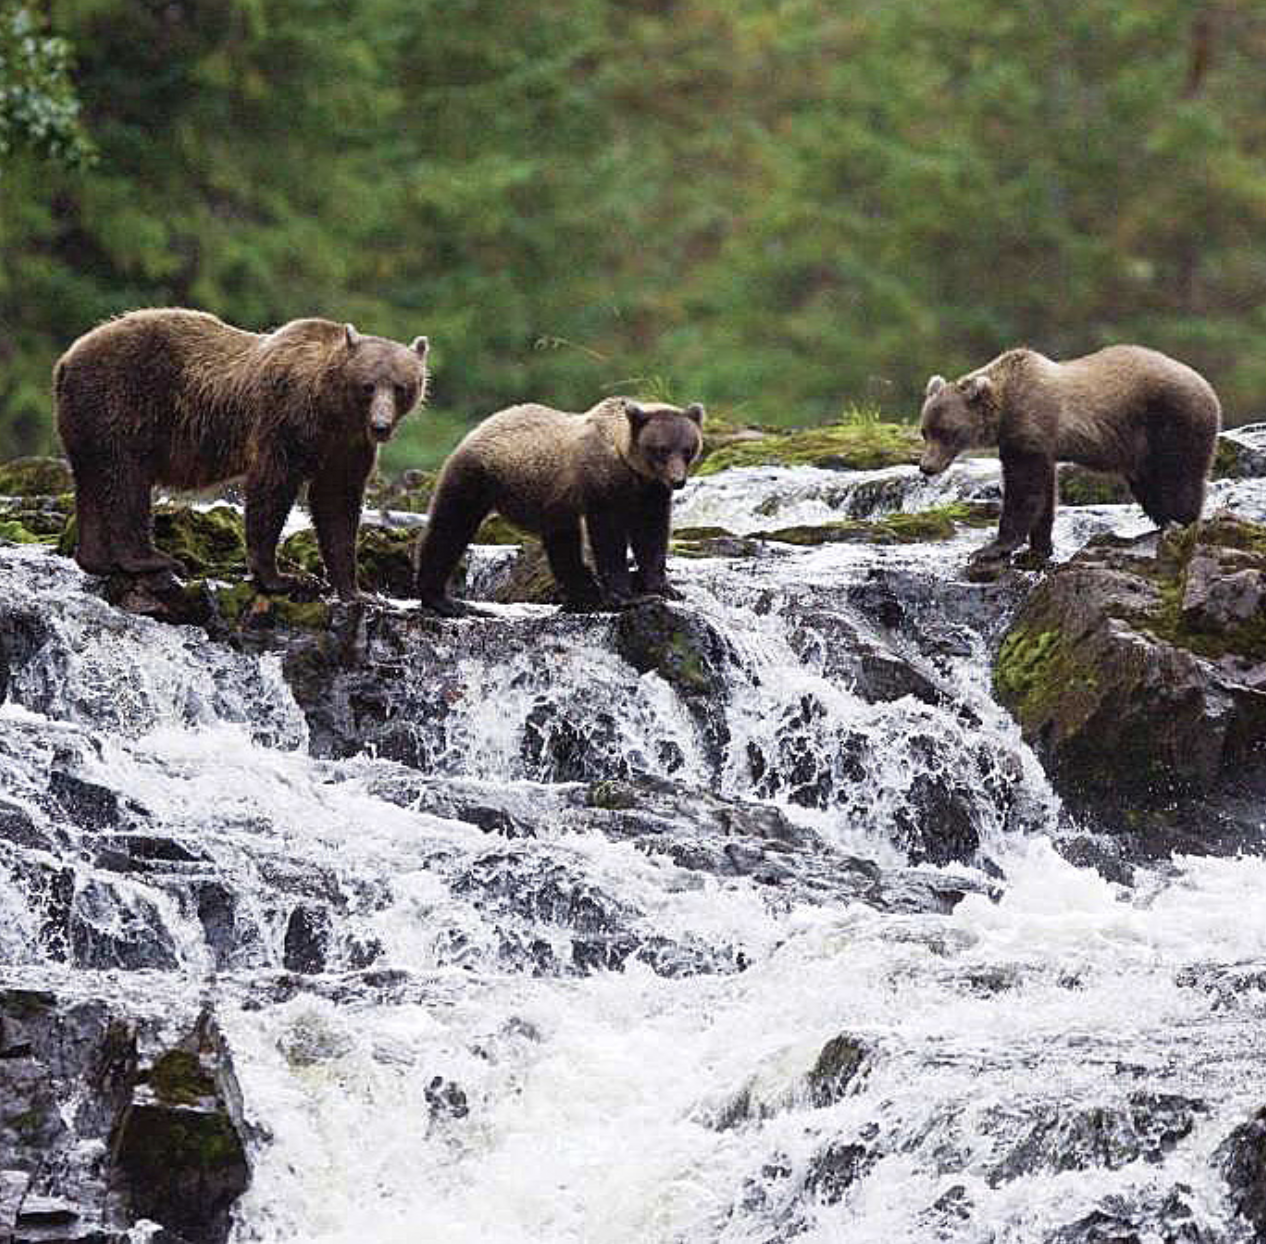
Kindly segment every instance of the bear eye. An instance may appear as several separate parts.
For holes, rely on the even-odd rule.
[[[376,386],[373,382],[362,382],[361,388],[363,393],[367,395],[371,395],[375,392]]]
[[[402,407],[410,404],[409,399],[411,396],[409,389],[403,385],[395,385],[395,395],[397,403]]]

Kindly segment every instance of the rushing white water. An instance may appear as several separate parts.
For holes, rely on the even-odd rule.
[[[434,744],[426,774],[371,754],[317,760],[277,659],[234,653],[200,634],[118,614],[90,595],[73,565],[29,549],[0,552],[0,595],[26,620],[33,656],[16,666],[0,718],[0,794],[45,836],[43,843],[0,842],[0,958],[48,978],[144,972],[150,997],[215,1001],[253,1124],[253,1185],[236,1209],[235,1241],[405,1242],[1036,1241],[1106,1206],[1156,1240],[1166,1213],[1222,1241],[1249,1237],[1231,1215],[1213,1150],[1265,1100],[1266,863],[1258,859],[1178,859],[1122,888],[1056,854],[1063,814],[1031,752],[989,694],[987,646],[1000,609],[956,577],[977,530],[943,544],[772,550],[758,559],[674,561],[688,608],[728,644],[724,689],[710,718],[655,673],[638,674],[612,648],[610,618],[554,624],[547,609],[499,610],[531,638],[490,658],[456,645],[444,713],[408,723]],[[924,873],[967,893],[954,908],[879,909],[799,876],[774,885],[650,848],[612,812],[586,809],[588,783],[644,773],[674,779],[677,791],[706,791],[778,811],[837,851],[898,870],[951,824],[974,836],[990,871],[955,863]],[[905,473],[733,472],[691,484],[679,521],[748,531],[987,494],[997,470],[973,462],[935,485],[891,488]],[[1065,557],[1096,530],[1144,530],[1134,507],[1092,507],[1060,514],[1056,550]],[[842,1036],[860,1050],[860,1069],[838,1093],[820,1090],[822,1052]],[[1266,509],[1260,481],[1222,485],[1218,502]],[[85,820],[83,789],[117,797],[104,825]],[[874,662],[909,681],[873,695]],[[86,787],[50,794],[49,771],[69,773]],[[151,851],[146,868],[118,865],[120,848]],[[905,604],[911,616],[897,627],[879,615]],[[664,838],[688,832],[660,811]]]

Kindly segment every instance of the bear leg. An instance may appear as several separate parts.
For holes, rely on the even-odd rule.
[[[564,608],[570,611],[585,612],[601,608],[603,601],[603,592],[597,580],[583,561],[580,527],[578,523],[545,533],[543,540],[546,553],[552,573],[562,590],[565,598]]]
[[[662,496],[652,495],[630,526],[629,538],[637,568],[633,581],[634,590],[640,595],[677,596],[666,580],[666,560],[669,538],[671,511],[671,495],[664,489]]]
[[[149,476],[137,462],[103,464],[102,473],[113,478],[112,494],[105,503],[114,510],[113,520],[106,519],[103,525],[112,546],[111,559],[116,567],[126,573],[136,575],[163,573],[186,574],[186,567],[178,560],[154,548],[152,526],[152,488]]]
[[[1054,461],[1041,454],[1009,454],[1004,450],[1002,456],[1003,488],[1003,504],[997,537],[973,554],[972,561],[994,560],[1008,555],[1026,542],[1044,517],[1047,504],[1051,504],[1051,517],[1053,522]]]
[[[107,481],[85,464],[72,458],[75,486],[76,547],[75,560],[86,573],[97,575],[109,575],[117,568],[112,554],[105,500]]]
[[[245,480],[245,530],[249,571],[258,588],[265,593],[289,593],[302,585],[297,577],[280,574],[276,564],[276,549],[281,532],[296,498],[301,480],[299,475],[275,461],[264,460],[256,464]]]
[[[1042,502],[1042,507],[1029,534],[1029,548],[1034,556],[1042,559],[1049,558],[1053,552],[1053,542],[1052,533],[1057,501],[1057,483],[1055,470],[1052,464]]]
[[[342,460],[336,459],[326,464],[309,483],[308,502],[323,562],[331,584],[342,601],[361,598],[357,582],[356,546],[366,480],[374,460],[372,449],[368,454],[354,453]]]
[[[459,561],[493,507],[491,501],[482,491],[463,479],[455,467],[454,474],[441,480],[433,499],[426,529],[418,545],[415,557],[415,591],[424,608],[445,616],[460,616],[480,611],[453,600],[448,593],[448,582]]]
[[[610,604],[620,609],[633,600],[633,587],[628,563],[629,529],[619,513],[593,511],[586,514],[586,524],[598,578]]]

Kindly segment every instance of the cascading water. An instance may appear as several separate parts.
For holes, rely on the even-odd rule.
[[[1214,1152],[1264,1101],[1265,863],[1257,859],[1183,859],[1138,873],[1129,889],[1065,861],[1054,848],[1069,826],[1034,757],[990,694],[988,651],[1015,601],[1007,588],[966,585],[957,575],[978,531],[941,544],[769,546],[756,558],[675,558],[671,569],[705,645],[681,682],[626,660],[626,621],[508,605],[491,621],[391,625],[362,637],[386,690],[370,707],[346,690],[348,719],[378,722],[357,744],[300,710],[280,654],[250,655],[105,606],[72,564],[38,550],[0,549],[9,692],[0,712],[0,950],[4,982],[140,995],[156,1010],[212,1004],[231,1051],[251,1131],[253,1184],[235,1208],[234,1241],[835,1241],[1246,1240]],[[691,482],[678,522],[744,532],[998,494],[996,467],[972,463],[929,485],[906,469],[852,474],[756,468]],[[1137,508],[1063,510],[1055,536],[1064,557],[1094,532],[1144,530]],[[1218,484],[1213,501],[1266,516],[1266,484]],[[495,579],[505,555],[487,551],[469,581]]]

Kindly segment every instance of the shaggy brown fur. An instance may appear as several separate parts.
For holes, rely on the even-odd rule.
[[[999,558],[1028,542],[1034,555],[1049,556],[1056,497],[1055,462],[1068,461],[1123,475],[1148,517],[1161,526],[1171,522],[1189,524],[1199,518],[1221,418],[1219,399],[1206,380],[1185,364],[1145,347],[1121,345],[1061,363],[1028,349],[1013,349],[951,384],[936,375],[929,381],[921,419],[925,448],[920,467],[926,475],[940,474],[964,449],[997,445],[1002,463],[1004,494],[998,537],[976,553],[976,558]]]
[[[551,568],[571,609],[622,607],[639,594],[668,594],[665,570],[673,489],[684,486],[688,469],[700,453],[703,408],[696,403],[684,409],[611,397],[581,416],[534,404],[515,406],[489,417],[468,434],[444,465],[432,501],[428,526],[417,552],[417,591],[425,607],[450,616],[477,611],[448,597],[447,580],[485,517],[494,509],[512,522],[542,537]],[[598,576],[596,580],[582,558],[581,519],[586,528]],[[636,576],[630,576],[628,558],[630,544],[637,564]]]
[[[156,483],[195,489],[244,475],[248,556],[251,573],[262,591],[291,590],[296,582],[276,570],[276,543],[303,480],[309,481],[309,504],[327,574],[341,598],[357,596],[355,548],[365,482],[374,464],[378,444],[390,438],[399,420],[425,396],[427,340],[419,336],[410,347],[356,332],[353,326],[319,319],[295,320],[266,335],[239,330],[206,313],[176,308],[134,311],[96,327],[75,342],[55,366],[54,383],[58,427],[75,476],[78,531],[77,562],[89,573],[183,571],[179,563],[153,548],[151,524],[151,486]]]

